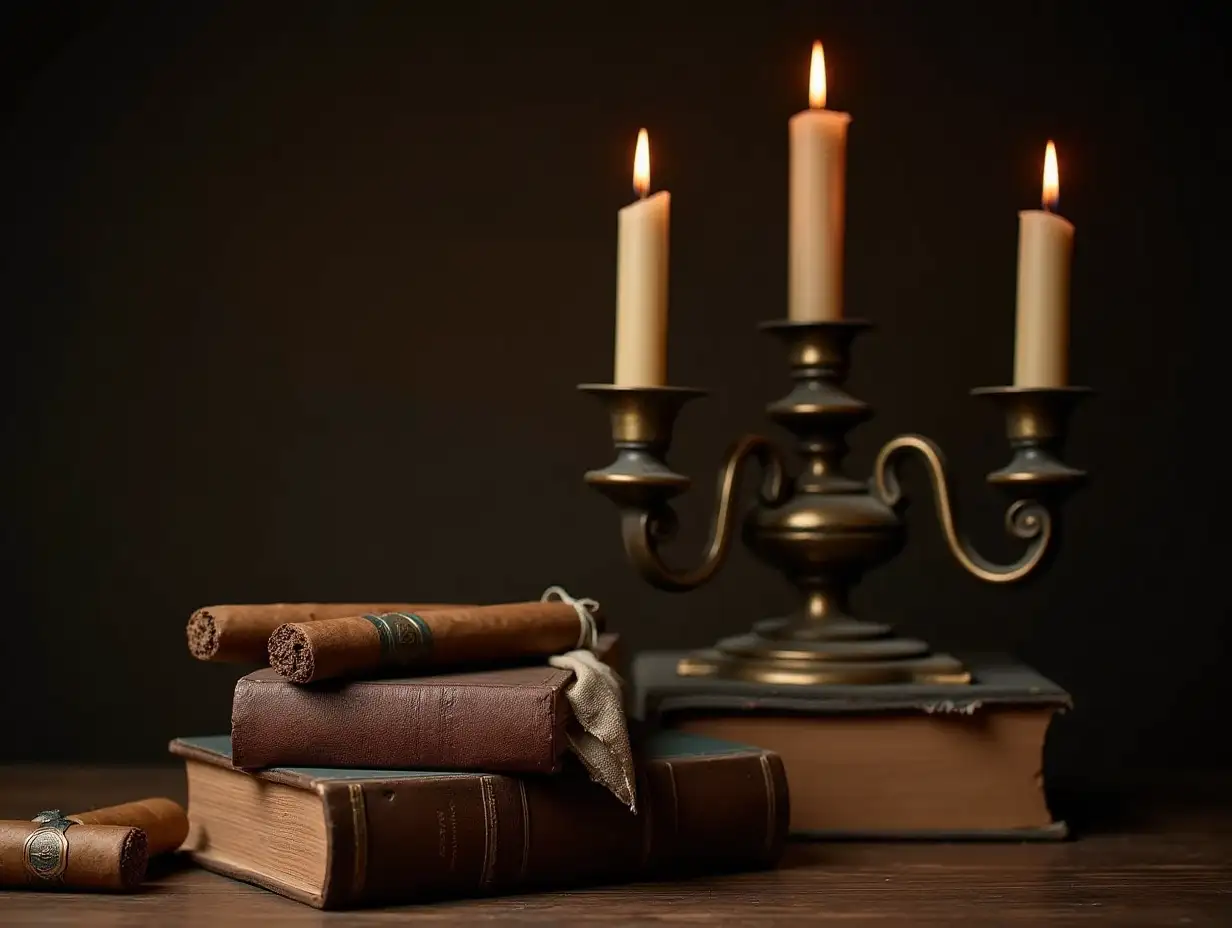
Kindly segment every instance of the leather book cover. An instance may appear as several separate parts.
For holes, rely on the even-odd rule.
[[[279,768],[250,773],[234,768],[227,736],[177,739],[169,750],[186,761],[189,783],[189,816],[194,828],[185,847],[200,865],[321,908],[343,908],[543,888],[774,866],[784,847],[790,811],[785,773],[779,756],[761,749],[683,733],[664,732],[637,739],[639,812],[634,815],[576,764],[554,777],[512,777],[494,774],[348,769]]]
[[[232,748],[234,765],[247,769],[282,766],[465,770],[518,773],[553,773],[559,771],[567,746],[565,733],[570,707],[564,693],[573,673],[543,663],[473,672],[297,685],[268,667],[245,676],[236,683],[232,711]],[[618,636],[602,635],[596,654],[607,660]]]

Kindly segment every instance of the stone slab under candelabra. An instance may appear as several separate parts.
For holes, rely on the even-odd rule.
[[[690,487],[691,479],[672,470],[667,459],[677,415],[685,404],[705,393],[688,387],[584,384],[578,388],[599,398],[608,408],[616,457],[608,467],[586,473],[585,481],[617,505],[625,551],[638,574],[657,588],[682,593],[713,578],[728,554],[738,521],[744,542],[759,560],[783,573],[800,593],[800,607],[785,617],[757,617],[751,630],[680,658],[678,675],[774,685],[873,684],[970,684],[971,671],[953,656],[934,653],[926,642],[897,636],[891,625],[853,615],[848,602],[849,590],[870,570],[894,558],[905,546],[904,497],[896,470],[901,460],[914,453],[927,467],[945,542],[960,565],[978,580],[1010,584],[1040,573],[1056,549],[1062,503],[1087,475],[1063,461],[1062,452],[1071,412],[1091,390],[1084,387],[984,387],[971,392],[996,404],[1003,411],[1011,454],[1009,463],[986,478],[1009,497],[1005,530],[1026,547],[1013,563],[995,563],[980,555],[961,533],[943,453],[933,440],[914,434],[899,435],[882,446],[867,480],[852,477],[844,470],[848,431],[872,417],[872,408],[844,390],[854,339],[872,326],[861,320],[808,322],[781,319],[760,326],[786,345],[793,384],[787,395],[767,405],[768,417],[794,435],[799,466],[792,473],[786,454],[771,440],[759,435],[744,435],[729,448],[720,471],[710,540],[698,565],[680,569],[668,565],[660,549],[675,535],[676,517],[670,501]],[[757,501],[742,514],[736,497],[742,472],[753,462],[763,471]]]

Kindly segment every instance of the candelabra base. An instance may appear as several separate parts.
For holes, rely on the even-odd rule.
[[[880,684],[970,684],[971,673],[953,656],[931,653],[925,641],[893,637],[888,626],[851,619],[846,619],[809,626],[787,626],[782,619],[758,623],[754,632],[721,640],[713,648],[691,652],[677,662],[677,675],[688,677],[705,677],[777,685]]]

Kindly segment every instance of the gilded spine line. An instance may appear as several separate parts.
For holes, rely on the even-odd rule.
[[[530,816],[528,799],[524,783],[520,779],[518,782],[522,811],[523,842],[521,863],[519,871],[518,881],[520,885],[525,882],[529,863],[531,834],[530,829]]]
[[[766,793],[766,806],[767,810],[764,849],[764,853],[766,857],[770,856],[773,846],[777,816],[776,797],[773,774],[769,757],[763,752],[759,757]]]
[[[479,883],[480,889],[487,889],[493,881],[498,849],[498,815],[492,777],[485,776],[480,780],[480,785],[485,827],[485,846],[483,864]]]
[[[366,877],[368,842],[366,812],[362,785],[357,783],[347,784],[351,812],[353,837],[354,841],[351,898],[357,900],[362,898]]]

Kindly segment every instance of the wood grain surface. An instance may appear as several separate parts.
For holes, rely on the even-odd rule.
[[[262,890],[179,864],[162,864],[141,894],[127,896],[0,891],[0,925],[125,925],[138,924],[189,926],[378,925],[394,924],[685,925],[791,926],[808,924],[946,926],[1019,925],[1090,926],[1232,925],[1232,812],[1217,794],[1210,801],[1192,802],[1198,791],[1176,786],[1166,794],[1191,799],[1185,806],[1156,814],[1137,807],[1132,823],[1119,823],[1059,844],[792,844],[777,871],[668,883],[650,883],[558,893],[544,893],[355,912],[323,913]],[[28,818],[48,807],[77,811],[152,794],[183,799],[183,774],[179,768],[82,768],[25,766],[0,768],[0,818]]]

